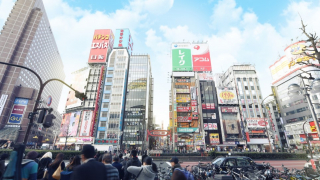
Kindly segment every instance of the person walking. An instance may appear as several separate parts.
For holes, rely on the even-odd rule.
[[[117,167],[117,169],[119,173],[119,178],[122,179],[123,179],[124,173],[123,168],[122,170],[122,165],[119,161],[119,157],[115,156],[113,159],[112,167],[113,165],[116,169]]]
[[[119,180],[119,173],[117,168],[113,166],[112,166],[111,162],[112,164],[112,156],[108,153],[107,153],[103,155],[103,162],[105,166],[106,170],[106,172],[107,180]]]
[[[38,165],[35,161],[38,155],[38,153],[34,151],[30,151],[26,156],[26,158],[22,160],[21,167],[21,176],[22,180],[37,180],[37,175]]]
[[[91,145],[84,145],[82,149],[81,154],[82,165],[78,166],[79,167],[74,168],[71,178],[71,180],[105,180],[107,179],[106,174],[106,169],[104,164],[95,160],[94,158],[95,152],[94,147]]]
[[[173,173],[176,168],[182,169],[181,164],[180,166],[179,161],[177,157],[172,157],[169,162],[170,163],[172,168],[172,171]]]
[[[44,154],[40,159],[38,164],[38,168],[37,179],[40,180],[44,178],[44,173],[46,172],[49,167],[49,165],[52,161],[52,153],[50,152],[48,152]]]
[[[47,171],[48,177],[47,176],[48,180],[55,180],[52,176],[59,167],[60,165],[62,170],[65,168],[65,164],[63,160],[64,156],[64,154],[63,153],[59,153],[59,155],[58,153],[54,161],[50,164],[49,163],[48,173]]]
[[[144,160],[143,165],[140,167],[136,167],[134,166],[128,167],[127,171],[131,173],[135,176],[137,180],[154,180],[156,174],[157,173],[153,171],[152,164],[152,158],[150,157],[146,157]]]
[[[5,166],[6,168],[5,163],[5,161],[9,156],[10,155],[5,153],[1,155],[0,160],[0,179],[1,179],[5,171]]]
[[[131,153],[131,155],[132,159],[131,159],[127,162],[125,167],[124,170],[124,177],[123,179],[125,180],[134,179],[133,174],[127,171],[127,170],[130,166],[134,166],[141,167],[141,163],[137,156],[137,152],[136,150],[132,150]]]

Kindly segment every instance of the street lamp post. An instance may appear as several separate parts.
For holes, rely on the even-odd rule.
[[[312,151],[308,137],[308,136],[305,131],[305,124],[310,121],[305,121],[303,124],[303,130],[305,135],[309,150],[310,150],[311,158],[312,159],[313,159],[313,155]]]

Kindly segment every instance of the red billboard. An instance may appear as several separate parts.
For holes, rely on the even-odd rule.
[[[177,112],[190,112],[191,111],[191,107],[177,107]]]
[[[191,106],[197,106],[197,101],[195,100],[191,100]]]
[[[192,57],[193,67],[193,71],[211,71],[212,69],[211,65],[211,61],[209,49],[209,45],[207,44],[192,44],[192,48],[191,46],[192,52]]]
[[[90,54],[89,56],[88,63],[105,63],[107,60],[107,56],[109,48],[111,51],[113,46],[114,41],[114,37],[113,33],[111,29],[102,29],[100,30],[95,30],[91,46]]]

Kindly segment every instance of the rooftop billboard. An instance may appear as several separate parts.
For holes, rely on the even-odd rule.
[[[190,44],[172,44],[172,70],[175,71],[191,71],[193,70],[192,67],[191,53]]]
[[[95,30],[91,46],[91,48],[88,63],[104,63],[108,60],[107,59],[108,50],[111,51],[113,47],[114,40],[114,36],[112,30],[108,29],[102,29],[100,30]]]
[[[133,46],[133,42],[131,34],[129,29],[117,29],[115,33],[115,39],[114,48],[123,47],[127,48],[130,56],[132,55]]]
[[[209,45],[207,44],[192,44],[192,51],[191,49],[192,55],[193,67],[193,71],[210,71],[212,70],[211,66],[211,62],[209,49]]]

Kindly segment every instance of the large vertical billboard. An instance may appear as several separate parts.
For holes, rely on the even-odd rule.
[[[133,45],[133,40],[129,29],[117,29],[115,33],[115,37],[114,48],[123,47],[127,48],[130,56],[132,55]]]
[[[8,121],[8,124],[21,124],[22,119],[28,104],[28,99],[20,98],[15,98],[14,104]]]
[[[211,63],[209,48],[209,45],[207,44],[192,44],[191,47],[192,57],[193,67],[193,71],[210,71],[212,70]]]
[[[83,111],[82,114],[80,130],[79,137],[90,137],[90,132],[92,119],[93,111]]]
[[[89,75],[89,67],[86,67],[72,73],[71,82],[72,87],[77,91],[85,93],[85,88],[87,84],[87,79]],[[81,100],[75,97],[75,91],[71,90],[70,90],[68,96],[67,95],[66,109],[71,108],[78,107],[76,106],[81,106]]]
[[[65,137],[67,134],[70,122],[70,119],[71,113],[66,113],[68,114],[65,114],[64,113],[63,118],[61,122],[60,132],[59,136],[61,137]]]
[[[172,44],[172,71],[191,71],[193,70],[192,65],[192,60],[191,53],[190,44]]]
[[[88,63],[105,63],[107,60],[108,50],[110,51],[113,47],[114,41],[114,37],[113,33],[111,29],[101,29],[99,30],[95,30],[94,35],[92,41],[90,53]]]
[[[82,111],[76,111],[78,112],[71,113],[70,119],[69,122],[69,129],[68,129],[70,137],[71,136],[76,136],[77,134],[78,126],[80,118],[81,112]]]

